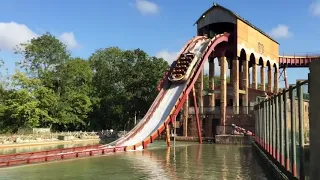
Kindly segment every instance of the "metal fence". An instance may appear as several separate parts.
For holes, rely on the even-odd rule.
[[[280,93],[264,99],[258,99],[258,103],[255,107],[255,120],[256,118],[255,129],[256,135],[255,140],[275,162],[276,160],[280,166],[295,177],[301,179],[305,179],[304,162],[305,130],[305,118],[304,113],[308,112],[304,105],[308,95],[308,81],[299,81],[295,86],[291,85],[289,89],[287,89]]]

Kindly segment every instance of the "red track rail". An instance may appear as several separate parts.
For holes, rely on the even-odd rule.
[[[146,148],[148,144],[153,142],[161,133],[165,128],[166,125],[175,118],[181,109],[186,99],[193,87],[200,73],[201,69],[211,53],[218,44],[223,42],[227,42],[229,35],[228,33],[218,35],[212,39],[203,54],[201,58],[197,63],[195,71],[192,75],[187,85],[176,104],[172,111],[171,115],[165,120],[164,124],[159,127],[151,136],[147,138],[143,141],[133,146],[127,146],[105,147],[98,147],[101,145],[89,146],[85,146],[44,151],[24,153],[4,155],[0,155],[0,167],[5,167],[17,165],[36,163],[75,158],[90,156],[98,155],[102,155],[108,153],[122,152],[133,149],[134,150],[141,145],[144,148]],[[150,120],[150,118],[155,108],[149,113],[149,118],[137,129],[135,133],[139,132],[139,129],[143,127],[145,123]],[[158,101],[154,107],[157,107],[159,103],[162,99],[166,91],[165,91]],[[203,36],[198,36],[192,39],[203,38]],[[135,134],[131,134],[129,138],[133,136]]]

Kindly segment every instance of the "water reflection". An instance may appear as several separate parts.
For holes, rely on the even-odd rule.
[[[265,175],[253,156],[251,146],[246,146],[242,147],[238,146],[205,144],[204,145],[192,144],[186,144],[179,142],[176,147],[167,148],[164,143],[155,143],[150,146],[148,150],[142,151],[130,152],[84,159],[45,164],[4,169],[0,169],[0,177],[6,179],[21,179],[21,174],[26,179],[36,179],[40,177],[43,179],[66,179],[70,180],[75,179],[92,179],[96,180],[101,179],[159,179],[172,179],[176,180],[181,179],[216,179],[220,180],[249,179],[267,179]]]

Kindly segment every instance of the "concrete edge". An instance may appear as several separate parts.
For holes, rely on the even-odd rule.
[[[282,171],[268,156],[260,147],[260,146],[253,141],[252,143],[252,147],[256,153],[259,157],[262,162],[263,163],[259,163],[263,166],[266,166],[262,168],[264,168],[269,169],[266,171],[268,171],[267,173],[273,177],[271,178],[282,180],[296,179],[297,178],[289,177],[288,177],[287,173]]]

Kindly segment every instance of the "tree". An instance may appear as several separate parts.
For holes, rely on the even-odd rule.
[[[141,116],[146,112],[158,93],[156,89],[158,82],[168,67],[168,63],[161,58],[152,57],[140,49],[128,50],[122,50],[117,47],[112,47],[98,50],[92,54],[88,61],[84,59],[70,57],[70,53],[66,50],[66,46],[49,33],[43,35],[35,38],[29,42],[22,44],[16,49],[16,53],[22,55],[23,59],[18,65],[25,70],[24,72],[16,71],[12,78],[13,89],[5,89],[0,86],[0,130],[7,132],[14,132],[23,127],[31,128],[36,127],[50,127],[54,130],[62,131],[87,130],[98,130],[107,128],[120,129],[128,129],[133,120],[136,111]]]
[[[156,89],[157,84],[169,65],[161,58],[152,57],[148,56],[145,52],[139,49],[123,51],[116,47],[110,47],[112,48],[101,49],[95,52],[89,59],[94,72],[93,83],[94,94],[96,98],[92,115],[97,127],[97,123],[103,127],[119,129],[127,128],[130,121],[132,122],[135,112],[145,112],[150,106],[157,94]]]
[[[56,128],[62,130],[68,129],[71,130],[80,130],[86,128],[88,124],[88,115],[92,110],[92,105],[90,97],[90,93],[92,82],[93,73],[90,67],[89,62],[84,60],[80,58],[74,58],[59,66],[58,72],[59,79],[61,79],[59,87],[60,87],[60,99],[57,107],[59,110],[57,114],[57,118],[60,119],[59,127]]]
[[[20,67],[25,69],[27,74],[23,76],[19,73],[15,74],[18,79],[16,86],[22,89],[16,92],[29,92],[36,103],[34,103],[34,108],[38,108],[43,111],[39,120],[34,126],[48,127],[52,127],[57,130],[75,130],[84,129],[87,125],[88,120],[87,115],[92,109],[89,95],[91,86],[92,75],[92,71],[88,62],[79,58],[71,58],[69,53],[66,49],[66,46],[55,37],[48,33],[44,34],[44,35],[34,38],[28,43],[21,44],[16,50],[16,53],[23,55],[23,60],[19,63]],[[22,94],[28,96],[29,94]]]
[[[62,43],[54,36],[49,33],[46,33],[39,37],[33,38],[30,42],[26,43],[21,43],[16,49],[15,53],[23,56],[24,58],[19,64],[21,68],[23,68],[28,72],[39,77],[46,75],[47,72],[55,71],[57,66],[61,65],[64,62],[70,58],[70,54],[66,51],[66,46]]]
[[[41,87],[41,80],[34,78],[28,78],[25,74],[20,72],[16,72],[13,77],[13,83],[20,88],[11,92],[7,94],[8,98],[4,101],[5,108],[3,111],[3,119],[2,124],[4,131],[15,132],[22,127],[27,128],[31,128],[38,127],[42,121],[52,121],[52,118],[48,114],[48,110],[42,107],[41,106],[41,100],[37,98],[39,94],[38,93],[42,91],[44,87]]]

